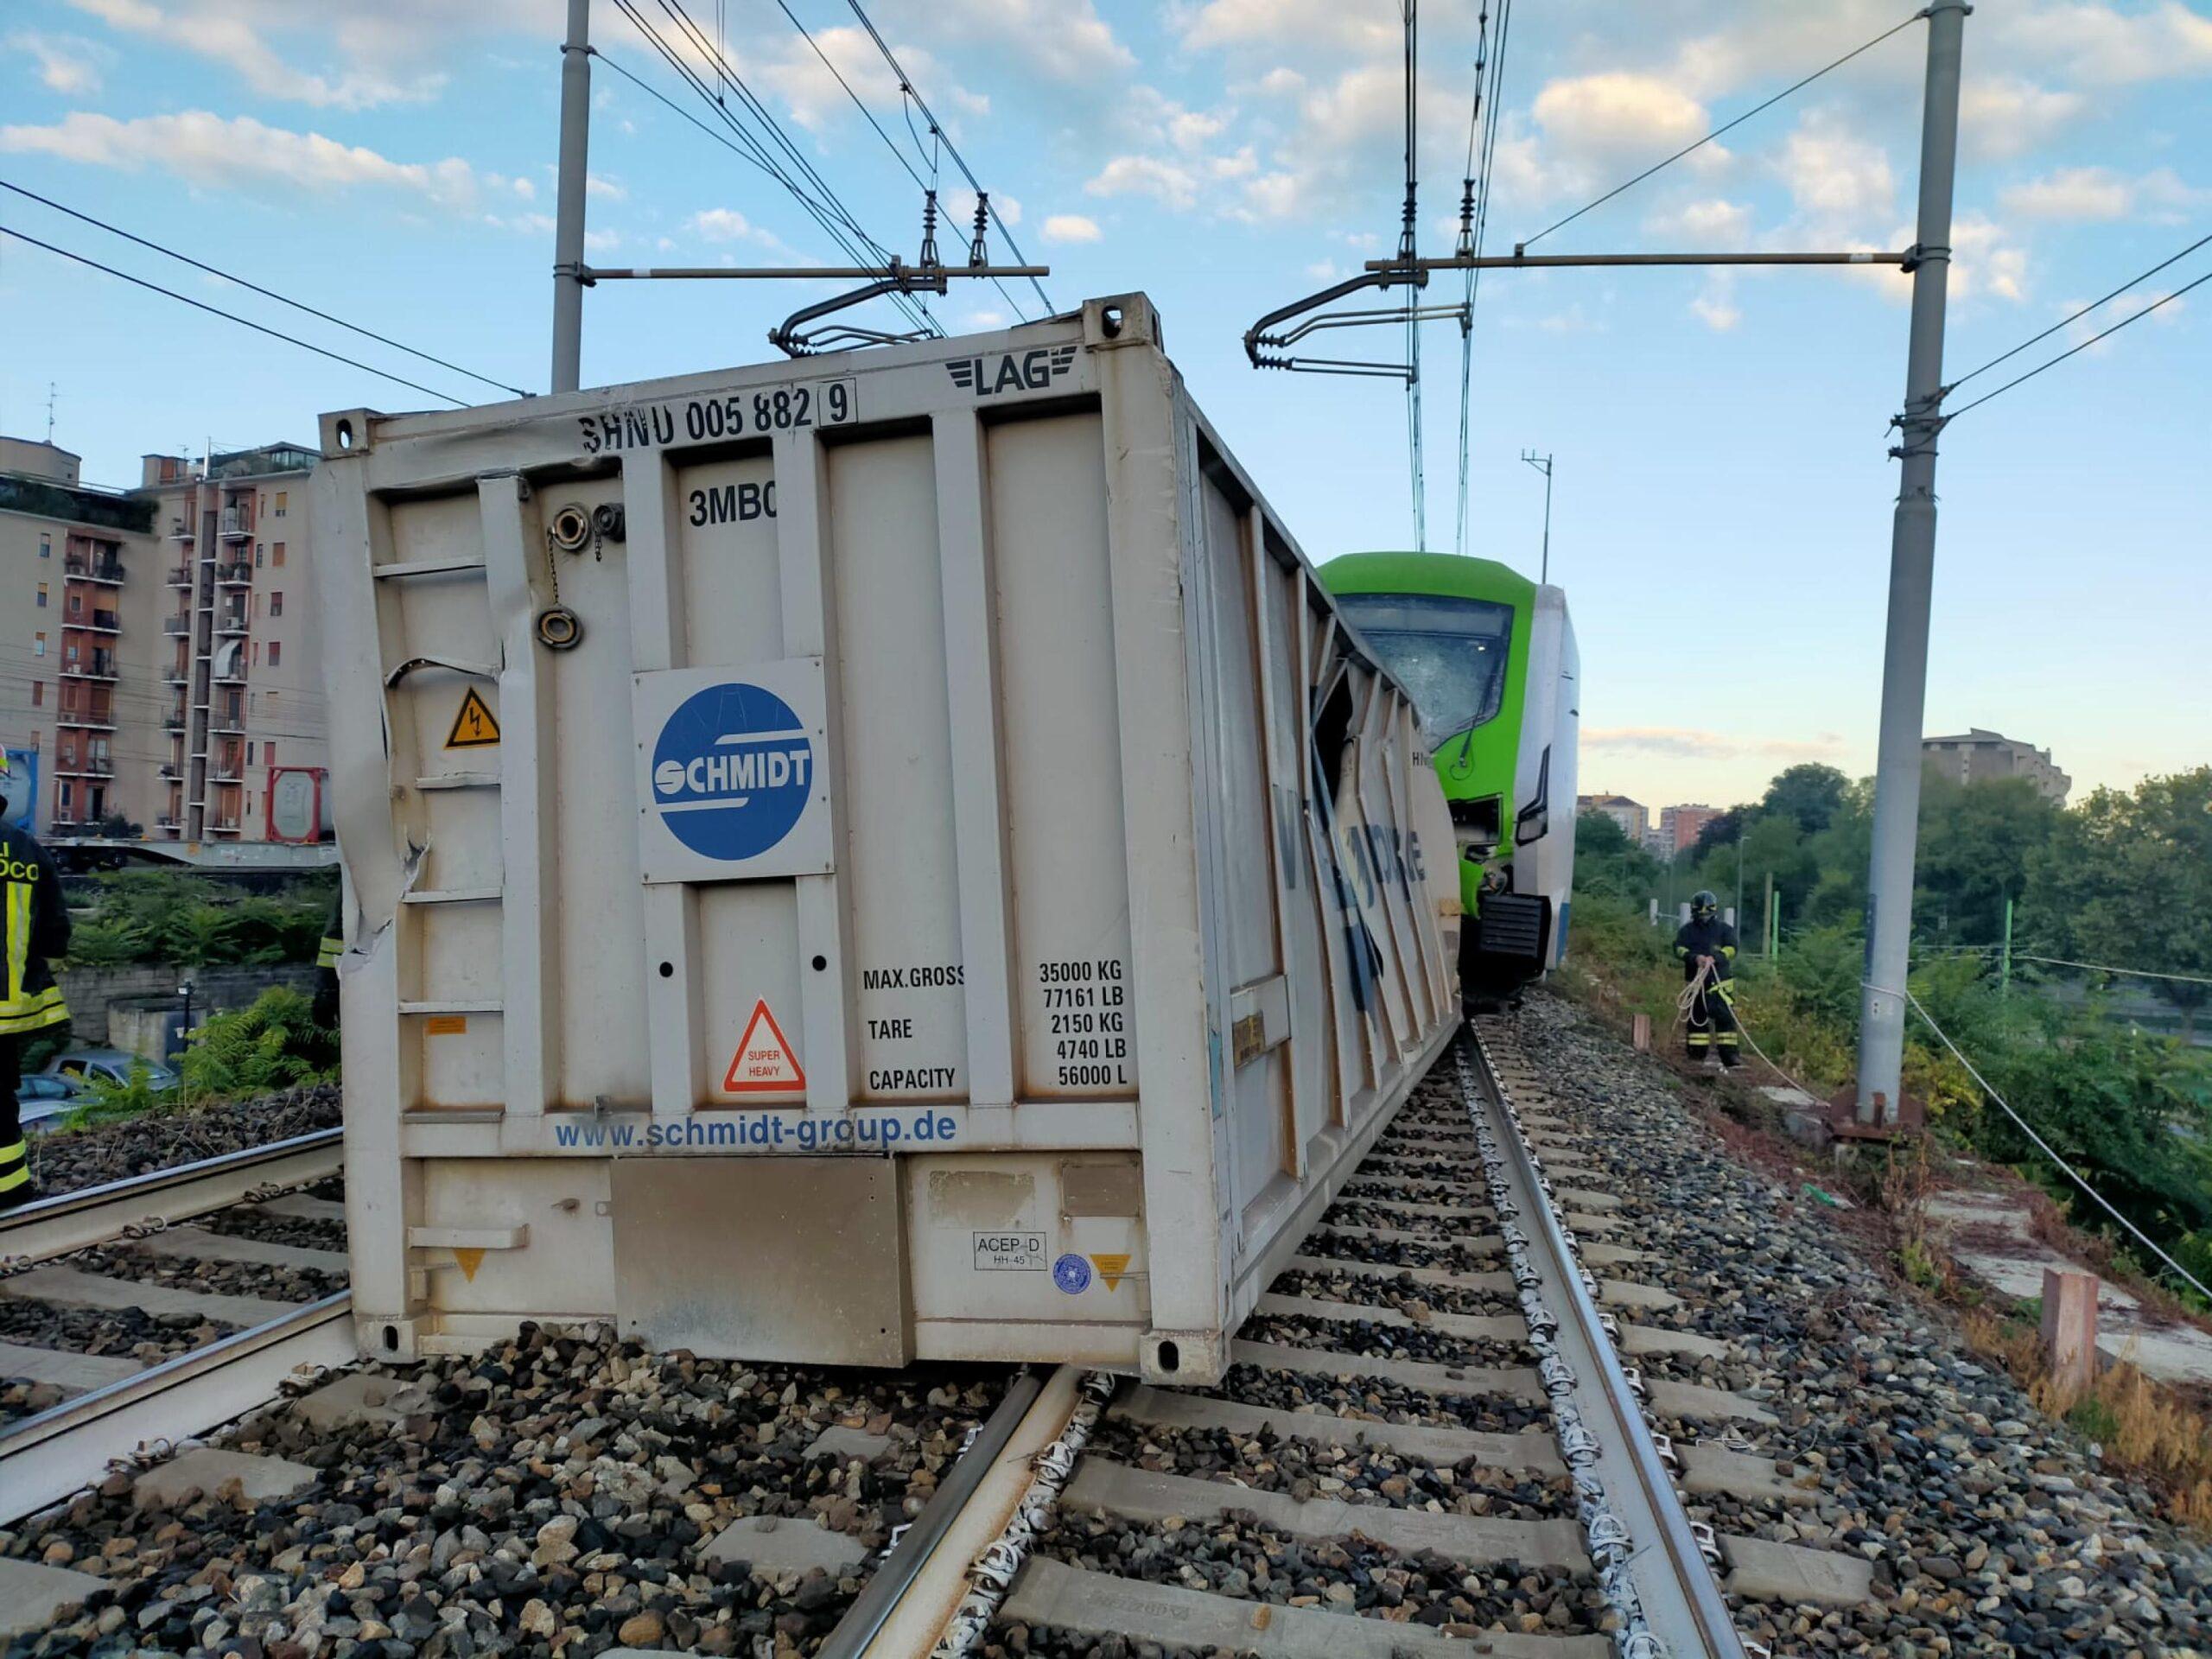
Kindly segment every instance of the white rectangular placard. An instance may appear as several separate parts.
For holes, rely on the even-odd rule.
[[[734,667],[694,668],[645,672],[633,676],[641,880],[646,883],[740,880],[825,874],[835,868],[829,807],[832,776],[827,751],[823,665],[821,658],[804,657]]]

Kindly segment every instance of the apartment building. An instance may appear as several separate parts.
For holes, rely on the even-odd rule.
[[[281,444],[212,454],[196,469],[171,456],[145,456],[140,492],[156,503],[156,530],[169,550],[163,574],[169,601],[159,624],[163,645],[157,673],[168,696],[161,715],[165,752],[150,781],[160,806],[153,826],[162,834],[188,840],[300,838],[297,825],[273,826],[268,821],[270,776],[280,769],[326,766],[324,710],[319,683],[314,610],[308,596],[308,474],[319,456],[303,445]]]
[[[1679,804],[1664,807],[1660,813],[1658,832],[1663,839],[1665,850],[1659,855],[1669,856],[1694,844],[1706,824],[1721,815],[1719,809],[1700,804]]]
[[[28,816],[36,832],[64,837],[107,832],[186,841],[321,839],[313,810],[270,823],[272,775],[326,769],[325,722],[309,592],[306,479],[317,454],[293,443],[212,454],[197,461],[165,454],[144,456],[138,487],[121,493],[82,485],[78,457],[53,445],[0,437],[0,740],[38,779]]]
[[[1606,793],[1585,795],[1578,797],[1578,810],[1595,810],[1611,817],[1631,843],[1643,844],[1649,830],[1648,810],[1641,804],[1622,795]]]
[[[2012,777],[2024,777],[2044,797],[2063,805],[2070,789],[2071,778],[2055,765],[2050,752],[1983,728],[1971,728],[1966,734],[1923,738],[1923,763],[1934,761],[1964,784]]]
[[[83,485],[79,457],[48,442],[0,437],[0,738],[21,776],[9,816],[41,835],[75,836],[138,821],[144,804],[119,779],[119,770],[134,752],[154,753],[150,716],[160,698],[150,677],[129,671],[125,644],[159,626],[149,609],[130,602],[130,575],[138,571],[142,596],[155,561],[151,504],[134,496]]]

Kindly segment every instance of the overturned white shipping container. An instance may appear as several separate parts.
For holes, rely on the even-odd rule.
[[[336,820],[350,893],[341,986],[353,1300],[365,1350],[398,1356],[472,1348],[530,1319],[606,1317],[653,1345],[709,1354],[890,1365],[912,1358],[1078,1360],[1195,1382],[1219,1376],[1230,1332],[1457,1025],[1458,884],[1451,828],[1408,702],[1342,626],[1294,541],[1184,392],[1147,299],[1131,295],[1032,327],[437,414],[327,416],[315,489]]]

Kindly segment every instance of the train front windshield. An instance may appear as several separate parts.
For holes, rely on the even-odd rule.
[[[1423,736],[1432,746],[1497,716],[1503,695],[1513,619],[1510,605],[1451,596],[1401,594],[1338,595],[1337,604],[1382,658],[1386,666],[1409,690],[1421,716]]]

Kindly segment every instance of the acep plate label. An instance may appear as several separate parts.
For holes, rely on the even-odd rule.
[[[822,664],[819,658],[803,658],[738,668],[668,671],[636,676],[634,702],[639,770],[640,863],[645,882],[744,880],[826,873],[830,868]]]
[[[1050,1263],[1047,1239],[1041,1231],[1018,1230],[972,1233],[975,1271],[1045,1271]]]

